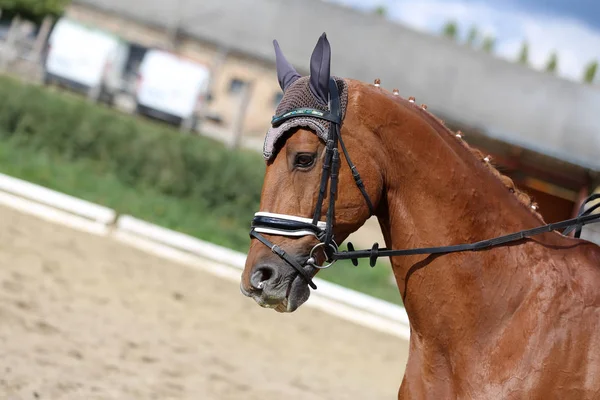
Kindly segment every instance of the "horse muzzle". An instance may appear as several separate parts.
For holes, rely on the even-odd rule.
[[[308,284],[305,279],[290,268],[266,264],[257,266],[250,277],[249,286],[241,282],[240,289],[242,294],[255,300],[257,304],[264,308],[272,308],[279,312],[292,312],[309,299],[310,291]],[[302,267],[308,276],[314,276],[316,272],[315,268],[311,266]]]

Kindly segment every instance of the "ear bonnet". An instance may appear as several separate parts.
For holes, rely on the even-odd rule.
[[[310,76],[302,77],[286,59],[281,50],[278,43],[274,40],[274,46],[276,55],[277,73],[280,86],[284,93],[283,97],[276,110],[275,116],[280,116],[293,110],[307,108],[325,111],[329,111],[329,87],[331,51],[325,33],[320,38],[313,52],[310,65]],[[279,139],[287,132],[298,127],[310,129],[316,133],[323,141],[327,142],[331,122],[318,118],[310,117],[310,111],[297,117],[289,119],[278,125],[276,124],[268,130],[263,147],[263,156],[268,162],[275,155]],[[344,79],[333,76],[338,88],[341,106],[342,121],[345,115],[348,97],[347,85]]]

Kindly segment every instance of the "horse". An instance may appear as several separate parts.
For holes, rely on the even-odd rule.
[[[260,204],[252,224],[251,241],[240,283],[241,291],[263,307],[292,313],[308,299],[315,274],[339,253],[338,245],[373,215],[377,217],[387,246],[393,249],[429,248],[433,253],[406,251],[402,257],[390,256],[395,279],[410,322],[409,358],[398,391],[398,399],[600,399],[600,246],[559,232],[550,224],[544,232],[535,229],[545,223],[536,204],[507,177],[498,172],[490,158],[471,148],[461,133],[451,131],[423,105],[382,88],[379,81],[372,84],[330,75],[331,48],[325,32],[319,39],[310,59],[310,76],[301,76],[285,58],[278,43],[274,41],[278,80],[284,94],[265,140],[263,155],[267,164]],[[434,252],[435,246],[477,242],[489,244],[475,248],[456,247],[451,251]],[[530,232],[492,243],[488,239],[523,231]],[[375,247],[361,255],[375,259],[384,252]]]

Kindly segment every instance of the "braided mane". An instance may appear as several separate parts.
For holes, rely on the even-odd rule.
[[[475,157],[482,162],[491,173],[516,197],[518,201],[543,222],[544,222],[542,215],[537,211],[539,208],[537,204],[527,193],[519,189],[511,178],[499,172],[497,168],[493,165],[489,156],[485,157],[481,151],[470,146],[466,141],[462,139],[462,131],[454,132],[445,125],[444,121],[438,118],[428,111],[425,104],[418,106],[415,102],[414,97],[409,97],[408,102],[414,107],[422,112],[426,120],[439,132],[443,132],[452,136],[466,149]],[[392,98],[397,102],[406,102],[407,99],[400,97],[397,89],[394,89]],[[379,87],[379,80],[375,80],[375,86]]]

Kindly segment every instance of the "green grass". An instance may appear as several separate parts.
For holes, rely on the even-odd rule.
[[[207,241],[239,251],[246,252],[249,244],[248,226],[241,227],[239,223],[210,209],[197,198],[181,198],[168,196],[150,187],[133,187],[122,182],[112,173],[103,169],[100,163],[85,159],[67,160],[58,155],[42,150],[24,147],[22,142],[6,140],[0,142],[0,172],[115,209],[120,213],[126,213],[158,225],[185,233]],[[399,304],[401,300],[397,288],[389,282],[390,268],[387,263],[380,263],[374,268],[370,268],[366,260],[360,260],[359,266],[355,267],[348,261],[339,262],[331,268],[320,272],[319,277],[332,282]]]
[[[113,174],[102,170],[99,163],[87,160],[67,161],[43,151],[36,151],[16,146],[11,141],[0,142],[0,172],[115,209],[120,213],[126,213],[153,223],[213,242],[220,245],[240,249],[248,244],[248,234],[230,220],[210,210],[199,199],[171,197],[147,187],[133,187],[125,184]]]

